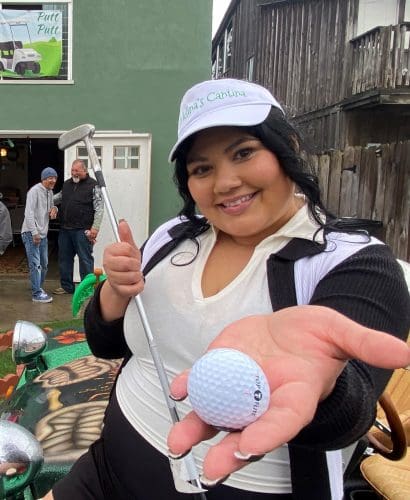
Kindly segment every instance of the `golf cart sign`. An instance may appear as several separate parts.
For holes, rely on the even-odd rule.
[[[62,15],[60,11],[36,10],[25,11],[2,9],[0,13],[0,78],[31,79],[41,77],[55,77],[59,74],[62,56]]]

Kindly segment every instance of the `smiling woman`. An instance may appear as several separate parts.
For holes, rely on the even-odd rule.
[[[86,337],[95,356],[125,358],[106,412],[102,436],[51,491],[56,500],[91,497],[96,499],[125,498],[182,500],[187,492],[203,493],[200,488],[213,488],[208,497],[217,500],[265,498],[271,500],[340,500],[343,496],[343,470],[342,449],[364,435],[373,422],[376,402],[390,375],[389,369],[409,363],[410,351],[403,341],[410,325],[410,300],[403,273],[388,247],[362,230],[345,231],[343,222],[331,214],[322,203],[317,179],[299,153],[299,138],[276,99],[265,89],[253,83],[231,79],[203,81],[188,90],[181,102],[177,141],[169,157],[175,163],[174,178],[183,202],[179,215],[160,226],[144,244],[142,257],[126,221],[119,222],[119,242],[106,246],[104,257],[105,280],[97,289],[85,312]],[[185,399],[189,369],[206,351],[218,348],[233,348],[251,357],[264,370],[271,395],[266,413],[241,431],[218,435],[218,430],[202,421]],[[177,401],[181,420],[171,428],[169,410],[178,412],[170,403],[167,381],[158,376],[156,360],[144,337],[145,323],[132,299],[139,294],[165,366],[165,378],[181,373],[171,385],[171,398]]]
[[[275,232],[292,218],[303,204],[302,199],[294,196],[295,186],[291,179],[284,173],[275,154],[265,147],[261,141],[237,128],[231,127],[218,127],[204,130],[193,142],[187,158],[188,189],[198,208],[208,221],[221,231],[229,235],[236,243],[254,247],[266,237]]]

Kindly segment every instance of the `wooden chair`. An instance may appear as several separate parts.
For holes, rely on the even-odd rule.
[[[379,402],[376,425],[369,431],[368,436],[370,443],[375,449],[376,453],[364,459],[361,463],[360,467],[363,477],[382,498],[389,500],[410,500],[410,381],[410,366],[405,369],[399,369],[395,370]],[[386,434],[386,428],[391,431],[391,435]]]
[[[367,481],[379,498],[390,500],[410,500],[410,374],[410,365],[405,369],[399,369],[395,370],[383,394],[379,400],[376,422],[365,438],[363,438],[356,444],[352,455],[347,454],[347,466],[345,472],[345,484],[346,498],[355,499],[361,499],[374,498],[373,494],[363,487],[363,478]],[[405,278],[410,291],[410,263],[398,260],[404,272]],[[370,447],[374,450],[374,454],[368,456],[367,451]],[[361,474],[358,478],[358,464],[360,464]],[[410,345],[410,334],[406,342]],[[362,458],[365,453],[366,458]]]

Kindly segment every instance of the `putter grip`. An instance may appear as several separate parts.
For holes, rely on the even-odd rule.
[[[103,174],[101,170],[97,170],[96,172],[95,170],[95,175],[97,182],[100,187],[106,187],[106,186]]]

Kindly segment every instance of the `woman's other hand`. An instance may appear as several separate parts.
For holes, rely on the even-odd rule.
[[[256,421],[240,432],[230,433],[210,449],[204,461],[204,474],[210,480],[224,477],[248,464],[243,458],[257,457],[275,449],[294,438],[314,417],[318,403],[327,397],[333,389],[337,379],[349,359],[359,359],[374,366],[391,369],[407,366],[410,362],[410,348],[405,343],[390,335],[366,328],[331,309],[317,306],[298,306],[281,310],[269,315],[247,317],[230,325],[210,344],[209,349],[227,347],[239,350],[251,356],[263,369],[269,382],[271,393],[269,409]],[[172,455],[180,455],[199,442],[212,437],[218,432],[204,422],[192,411],[180,422],[173,426],[168,438],[168,445]],[[171,385],[171,395],[176,399],[182,399],[187,393],[188,370],[174,379]],[[242,455],[243,459],[236,458],[234,453]]]
[[[110,244],[105,248],[103,258],[103,265],[107,278],[101,291],[100,298],[101,309],[104,320],[109,321],[115,319],[123,315],[131,297],[139,294],[144,289],[144,280],[141,268],[141,255],[139,250],[133,239],[130,227],[125,221],[120,221],[118,228],[120,238],[120,242]]]

